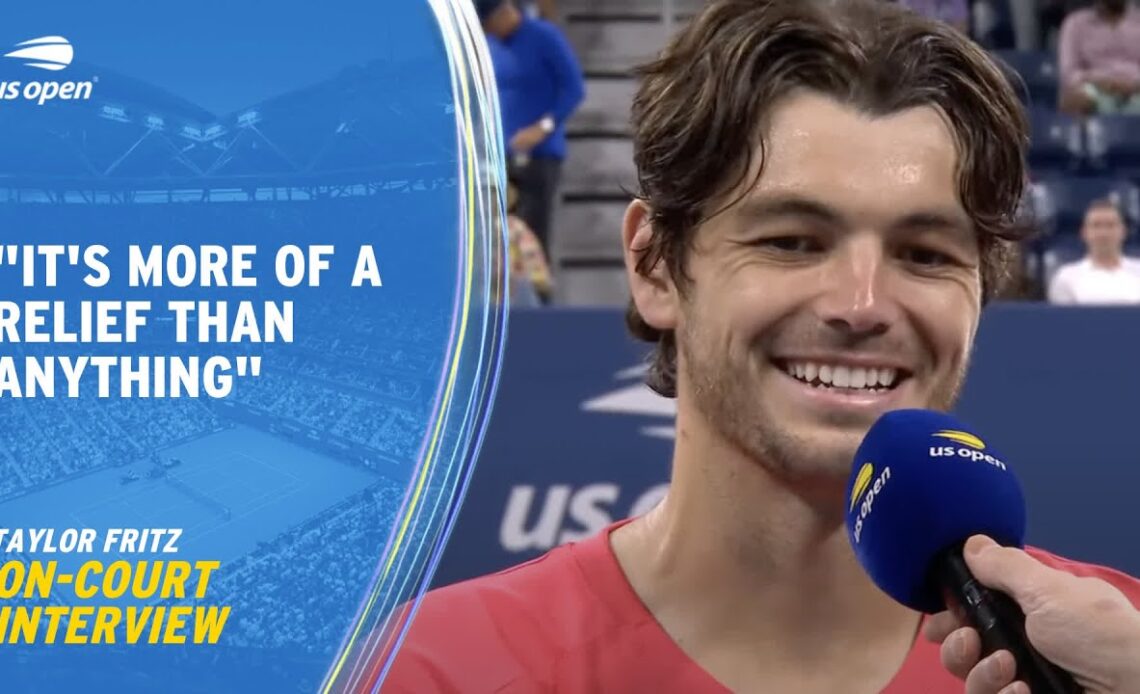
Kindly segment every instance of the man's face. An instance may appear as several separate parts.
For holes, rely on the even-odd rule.
[[[887,410],[912,407],[946,409],[954,402],[964,376],[980,310],[979,256],[974,228],[956,196],[956,151],[951,132],[937,111],[927,107],[878,118],[864,116],[823,96],[804,93],[787,98],[772,114],[762,178],[739,204],[699,228],[687,268],[693,281],[677,304],[679,387],[709,425],[756,460],[789,478],[826,480],[846,479],[855,449],[876,417]]]
[[[1086,213],[1082,229],[1082,236],[1090,253],[1099,257],[1112,256],[1121,254],[1125,232],[1123,221],[1116,208],[1109,206],[1097,206],[1089,209]]]
[[[485,17],[483,21],[483,27],[486,33],[488,33],[499,38],[506,38],[514,27],[514,20],[515,14],[513,6],[510,2],[490,3],[496,6]]]

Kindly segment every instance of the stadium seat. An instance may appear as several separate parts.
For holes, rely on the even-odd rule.
[[[665,5],[661,0],[623,0],[619,3],[612,0],[559,0],[558,7],[559,13],[569,18],[576,18],[582,15],[594,17],[621,16],[634,16],[659,17],[664,13]],[[691,15],[700,10],[704,4],[703,0],[672,0],[673,10],[679,15]]]
[[[619,18],[601,18],[597,21],[576,21],[565,26],[565,35],[579,57],[587,76],[628,74],[634,66],[646,62],[656,55],[667,36],[663,23],[655,19]]]
[[[606,259],[621,262],[623,255],[621,232],[624,215],[628,204],[628,199],[595,199],[570,197],[563,202],[556,224],[555,247],[548,250],[562,259]]]
[[[603,267],[603,266],[592,267],[577,265],[560,267],[556,292],[558,304],[562,306],[585,307],[624,307],[629,299],[629,283],[624,269],[620,266]]]
[[[637,84],[633,79],[617,79],[593,78],[587,79],[584,101],[578,110],[571,118],[568,125],[569,132],[574,135],[625,134],[629,132],[629,115]]]
[[[970,3],[972,18],[972,32],[977,42],[982,46],[988,49],[1012,49],[1015,44],[1015,33],[1012,10],[1010,6],[1010,0],[975,0]]]
[[[569,194],[602,194],[615,195],[636,189],[637,179],[634,165],[632,140],[625,138],[596,137],[575,139],[568,151],[565,169],[563,192]]]
[[[1060,235],[1078,235],[1088,205],[1095,199],[1105,197],[1113,198],[1120,207],[1129,228],[1134,230],[1140,221],[1140,191],[1137,186],[1125,180],[1113,177],[1056,177],[1037,182],[1033,186],[1034,211],[1037,222],[1046,233]]]
[[[1043,108],[1055,109],[1058,101],[1058,73],[1056,57],[1052,52],[1039,51],[998,50],[992,53],[1024,81],[1024,86],[1015,81],[1015,85],[1023,99],[1027,97],[1030,105]]]
[[[1047,176],[1052,173],[1077,171],[1084,159],[1084,143],[1080,124],[1069,115],[1058,113],[1054,109],[1034,108],[1029,113],[1031,140],[1028,156],[1028,162],[1032,171]]]
[[[1111,171],[1118,175],[1131,178],[1140,183],[1140,117],[1123,115],[1089,117],[1086,125],[1088,157],[1093,167],[1100,170]]]

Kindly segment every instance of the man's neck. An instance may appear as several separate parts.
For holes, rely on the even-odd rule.
[[[650,513],[614,532],[610,540],[632,586],[665,629],[695,660],[726,680],[784,671],[798,672],[823,671],[857,653],[879,655],[882,670],[863,673],[865,680],[887,679],[902,662],[920,622],[919,616],[885,597],[865,575],[849,547],[843,523],[841,487],[827,500],[817,487],[808,495],[771,476],[760,465],[701,426],[686,426],[679,417],[671,490],[665,501]]]
[[[1089,257],[1094,267],[1106,270],[1116,270],[1122,265],[1122,255],[1113,253],[1101,254],[1092,253]]]

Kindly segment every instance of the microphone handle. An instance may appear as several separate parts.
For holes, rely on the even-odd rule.
[[[936,563],[936,576],[946,598],[947,606],[978,631],[981,637],[983,657],[999,650],[1008,650],[1016,660],[1017,674],[1015,679],[1026,683],[1033,694],[1083,694],[1084,690],[1077,684],[1072,675],[1041,656],[1031,644],[1025,630],[1025,616],[1019,605],[1009,596],[984,586],[973,577],[962,555],[961,545],[941,554]]]

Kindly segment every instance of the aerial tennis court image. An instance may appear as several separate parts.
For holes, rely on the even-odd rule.
[[[178,520],[183,532],[177,544],[178,554],[153,558],[230,561],[254,550],[259,542],[265,542],[376,483],[380,475],[358,466],[351,466],[266,433],[240,425],[171,447],[161,453],[161,463],[143,462],[101,470],[0,504],[0,515],[10,527],[15,519],[24,528],[56,528],[56,544],[62,527],[95,528],[99,533],[94,545],[94,555],[66,554],[35,556],[59,561],[60,571],[74,571],[82,562],[94,558],[109,563],[118,559],[138,559],[136,555],[122,555],[117,541],[105,555],[102,551],[106,528],[170,528]],[[61,525],[61,519],[70,519],[70,526]]]

